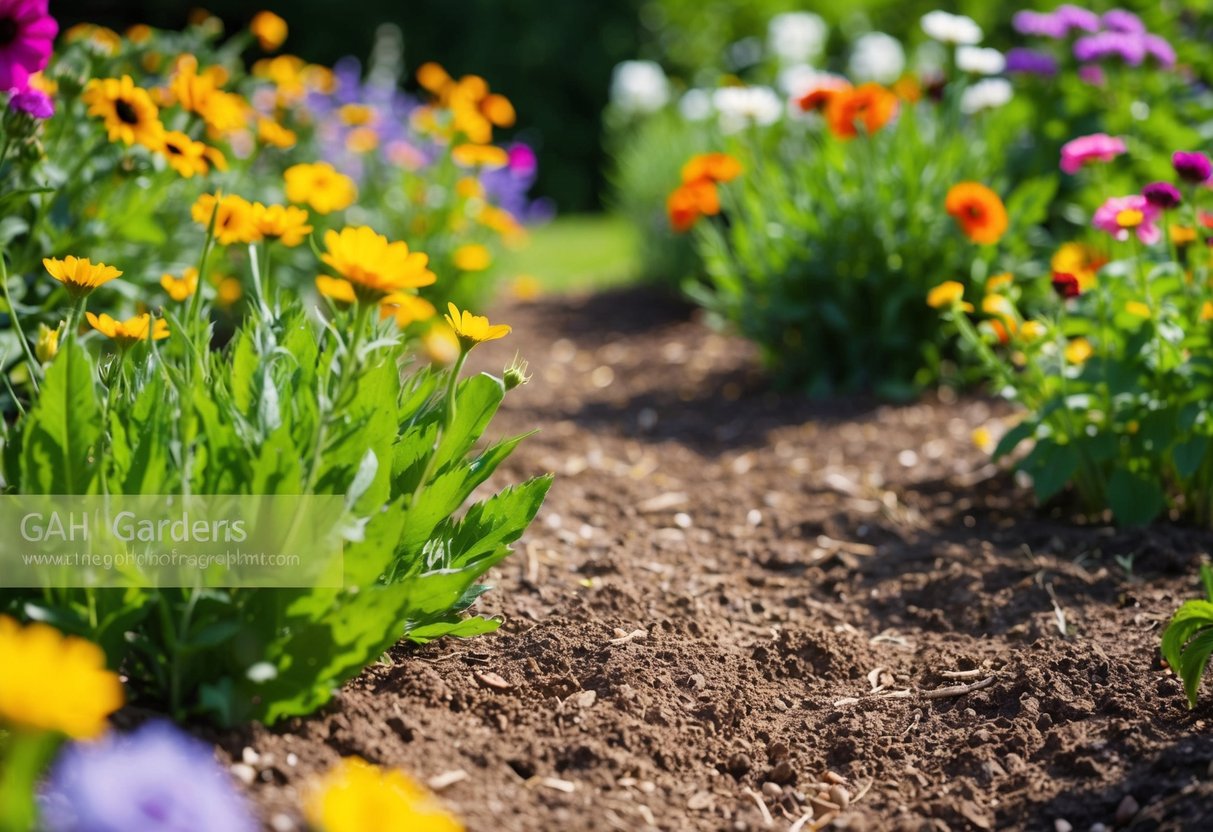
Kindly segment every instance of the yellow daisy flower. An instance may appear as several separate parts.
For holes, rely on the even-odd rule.
[[[1093,355],[1094,351],[1092,346],[1088,340],[1080,337],[1073,340],[1066,346],[1064,353],[1066,360],[1073,364],[1080,364],[1084,363]]]
[[[438,313],[436,309],[429,301],[411,294],[401,293],[385,297],[380,305],[380,317],[382,321],[393,317],[398,327],[404,328],[416,322],[431,319]]]
[[[323,295],[342,302],[350,302],[351,295],[359,300],[377,302],[390,295],[432,284],[437,278],[427,267],[428,259],[427,254],[411,251],[404,242],[391,242],[368,226],[344,228],[341,232],[327,231],[324,239],[327,250],[320,259],[340,277],[336,280],[329,278],[317,278],[317,288]]]
[[[503,338],[511,332],[512,328],[508,325],[491,325],[487,317],[475,315],[466,310],[462,312],[452,303],[448,303],[448,313],[445,317],[459,339],[461,344],[465,350],[470,349],[477,344]]]
[[[482,271],[488,268],[492,262],[492,255],[485,246],[477,244],[465,244],[457,248],[453,254],[454,265],[461,271],[474,272]]]
[[[119,321],[104,313],[98,316],[91,312],[86,312],[86,317],[92,328],[100,332],[123,347],[128,347],[136,343],[148,340],[150,327],[152,340],[162,340],[168,338],[170,334],[167,323],[164,319],[158,319],[152,324],[150,314],[146,313],[132,317],[124,321]]]
[[[160,285],[175,302],[183,302],[196,292],[199,279],[198,270],[193,267],[187,267],[180,278],[168,273],[163,274],[160,280]]]
[[[102,263],[93,264],[88,258],[78,258],[74,256],[68,256],[63,259],[47,258],[43,260],[43,265],[51,277],[64,284],[70,294],[75,297],[86,295],[108,282],[122,275],[122,271]]]
[[[258,122],[258,138],[263,144],[282,149],[288,149],[294,147],[298,140],[297,134],[274,120],[262,117]]]
[[[203,194],[192,207],[192,218],[206,229],[210,227],[212,216],[217,211],[214,223],[215,239],[222,245],[258,242],[261,238],[254,220],[254,206],[246,200],[236,195],[224,195],[218,198],[213,194]]]
[[[81,98],[88,107],[88,115],[104,119],[110,141],[120,141],[127,145],[139,144],[152,149],[158,149],[163,138],[164,128],[159,118],[159,110],[147,90],[137,87],[129,74],[119,78],[93,79],[86,86]]]
[[[253,204],[253,222],[259,235],[266,239],[278,241],[289,248],[300,245],[314,229],[308,222],[309,218],[307,211],[294,206],[271,205],[266,206],[259,202]]]
[[[357,199],[357,189],[352,179],[337,171],[332,165],[324,162],[312,164],[301,164],[290,167],[285,172],[285,189],[288,200],[298,204],[307,204],[316,212],[323,215],[346,209]]]
[[[257,40],[260,47],[264,52],[273,52],[280,48],[287,38],[289,30],[287,23],[282,17],[269,11],[262,11],[255,15],[250,23],[249,30]]]
[[[318,782],[306,800],[305,814],[310,825],[328,832],[364,832],[370,828],[387,832],[463,832],[464,827],[427,789],[400,771],[381,769],[355,757],[344,759]]]
[[[452,160],[461,167],[481,167],[489,169],[497,169],[506,166],[509,160],[508,153],[503,149],[494,145],[465,143],[455,146],[451,152]]]
[[[973,308],[971,304],[962,301],[964,292],[964,285],[957,281],[945,281],[930,290],[927,296],[927,306],[938,309],[948,308],[958,304],[965,312],[972,312]]]
[[[185,133],[177,131],[165,132],[159,151],[167,160],[172,168],[185,178],[192,178],[196,175],[206,175],[209,171],[208,147],[204,143],[195,141]]]
[[[10,726],[61,733],[78,740],[94,739],[105,731],[107,717],[125,703],[120,677],[106,669],[104,652],[96,645],[81,638],[66,636],[44,623],[33,623],[23,627],[10,617],[0,616],[0,664],[5,669],[0,675],[0,721]]]

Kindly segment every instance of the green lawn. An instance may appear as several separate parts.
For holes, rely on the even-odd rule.
[[[507,254],[501,261],[502,274],[507,276],[507,285],[521,275],[528,275],[536,279],[544,292],[570,292],[587,291],[626,283],[634,279],[638,272],[636,236],[632,228],[624,219],[602,214],[560,216],[549,224],[532,230],[529,243],[524,249]]]

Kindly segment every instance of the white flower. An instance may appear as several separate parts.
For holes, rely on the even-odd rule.
[[[679,111],[684,119],[691,122],[700,122],[709,118],[713,112],[712,96],[703,89],[694,88],[687,91],[679,101]]]
[[[806,64],[798,64],[780,69],[777,77],[776,88],[787,96],[795,97],[804,93],[814,86],[818,77],[821,73]]]
[[[807,12],[790,12],[777,15],[771,19],[768,29],[768,48],[782,63],[789,64],[811,61],[819,57],[824,48],[828,31],[825,21],[818,15]]]
[[[996,75],[1002,73],[1006,67],[1006,60],[1003,54],[996,49],[965,45],[960,45],[956,51],[956,65],[962,71],[980,75]]]
[[[960,107],[963,113],[972,114],[987,109],[994,109],[1005,105],[1013,98],[1013,88],[1010,82],[1002,78],[988,78],[977,82],[963,91],[960,101]]]
[[[761,86],[751,87],[726,87],[716,90],[713,96],[713,104],[719,114],[721,130],[726,133],[736,133],[750,125],[767,126],[779,120],[784,111],[783,102],[772,88]]]
[[[883,83],[891,83],[900,77],[905,67],[905,53],[899,41],[885,33],[871,32],[860,36],[854,43],[849,63],[849,73],[852,79],[859,82],[872,81]]]
[[[610,95],[612,104],[622,112],[630,114],[642,114],[654,112],[665,106],[670,99],[669,82],[662,68],[656,62],[635,60],[620,62],[613,70]]]
[[[961,15],[955,15],[939,9],[925,14],[921,20],[921,27],[928,37],[943,43],[973,45],[980,42],[983,34],[979,25],[971,18]]]

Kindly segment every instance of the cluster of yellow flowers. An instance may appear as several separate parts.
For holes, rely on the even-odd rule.
[[[108,716],[123,705],[124,697],[120,677],[106,669],[104,653],[97,645],[79,638],[66,636],[48,625],[35,623],[22,627],[10,617],[0,616],[0,664],[5,670],[0,676],[0,724],[13,728],[60,733],[75,739],[94,739],[104,732]]]
[[[313,229],[307,211],[294,206],[272,205],[249,201],[236,194],[207,194],[200,196],[191,209],[192,218],[205,228],[213,228],[216,240],[222,245],[247,244],[265,241],[278,242],[288,247],[296,247],[304,242]]]
[[[516,113],[512,104],[505,96],[491,92],[485,79],[476,75],[467,75],[455,80],[438,64],[432,62],[421,65],[416,75],[421,86],[433,95],[438,106],[451,114],[450,122],[446,126],[440,123],[433,107],[418,108],[414,117],[414,124],[423,131],[449,138],[458,135],[465,136],[472,144],[485,145],[491,142],[493,127],[511,127],[515,123]]]

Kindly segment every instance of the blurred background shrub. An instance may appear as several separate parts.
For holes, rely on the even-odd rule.
[[[747,39],[762,39],[772,15],[791,10],[812,10],[830,23],[829,54],[836,55],[856,34],[875,29],[915,43],[923,38],[917,22],[925,11],[943,7],[972,16],[988,30],[990,46],[1003,46],[1010,35],[1008,6],[979,0],[667,0],[609,0],[554,3],[543,0],[450,0],[402,3],[398,0],[363,0],[350,8],[332,0],[272,0],[251,4],[245,0],[209,0],[203,4],[233,27],[243,24],[262,6],[286,16],[293,30],[287,48],[314,62],[330,63],[346,55],[365,57],[373,45],[376,23],[393,22],[403,28],[408,66],[435,59],[456,73],[481,73],[516,103],[526,130],[519,137],[539,147],[541,164],[536,194],[553,198],[564,213],[597,210],[607,202],[609,168],[603,144],[602,113],[607,101],[612,69],[621,60],[638,57],[655,60],[687,84],[708,82],[721,73],[741,70],[734,59],[744,63]],[[178,27],[198,3],[188,0],[53,0],[54,12],[67,24],[87,20],[119,29],[136,22]],[[1181,17],[1189,31],[1210,33],[1209,0],[1123,0],[1114,5],[1138,10],[1153,29],[1165,32]],[[1206,69],[1209,57],[1195,46],[1209,39],[1194,36],[1180,60]],[[1035,0],[1021,6],[1051,8],[1058,2]]]

